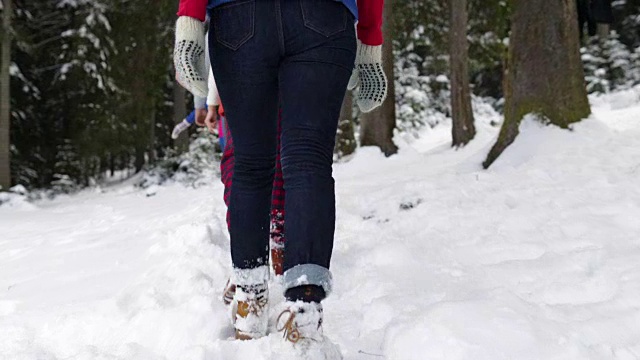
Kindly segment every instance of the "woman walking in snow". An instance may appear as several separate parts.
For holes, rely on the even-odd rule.
[[[207,95],[205,99],[194,93],[194,110],[180,123],[175,125],[172,131],[172,139],[177,139],[181,133],[195,123],[199,126],[206,126],[212,134],[217,133],[222,154],[220,167],[221,173],[221,179],[224,185],[224,201],[228,208],[229,204],[235,160],[235,155],[232,137],[228,125],[213,73],[207,69],[208,74],[207,83]],[[280,144],[280,117],[278,123],[278,138],[275,176],[272,189],[270,246],[271,250],[271,262],[273,270],[276,275],[283,275],[284,237],[284,188],[279,148]],[[230,303],[230,299],[235,293],[235,285],[229,281],[225,287],[223,294],[224,303]],[[205,54],[205,66],[209,68],[209,54]],[[209,11],[213,6],[213,1],[209,0],[208,5]],[[227,224],[229,228],[229,214],[227,213]]]
[[[282,115],[281,153],[286,196],[285,205],[287,228],[284,265],[285,304],[277,325],[291,343],[323,344],[321,301],[331,292],[332,278],[329,268],[335,230],[335,199],[332,163],[336,131],[342,101],[355,63],[354,79],[362,81],[357,104],[367,112],[381,104],[386,94],[386,83],[381,64],[381,44],[382,0],[353,0],[286,0],[213,0],[209,40],[212,67],[228,118],[235,146],[235,165],[229,209],[233,279],[237,286],[236,339],[252,339],[266,335],[268,322],[268,271],[269,211],[276,156],[278,105]],[[206,94],[203,24],[207,0],[181,0],[176,27],[175,72],[180,83],[195,94]],[[357,42],[353,24],[359,17]]]

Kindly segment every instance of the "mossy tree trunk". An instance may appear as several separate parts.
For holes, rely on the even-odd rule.
[[[351,91],[347,91],[344,98],[340,114],[340,119],[338,125],[338,130],[336,136],[336,144],[334,152],[340,158],[350,155],[355,152],[357,145],[355,137],[355,132],[353,118],[353,95]]]
[[[11,187],[10,147],[10,125],[11,121],[10,104],[10,74],[9,70],[11,59],[11,17],[13,13],[12,4],[12,0],[3,0],[2,23],[2,38],[0,68],[0,187],[6,190]]]
[[[393,37],[392,0],[386,0],[384,7],[384,25],[383,29],[384,41],[382,53],[383,68],[388,79],[388,95],[381,107],[378,108],[369,113],[361,114],[360,119],[361,128],[360,131],[360,138],[361,146],[378,146],[386,156],[390,156],[396,153],[398,149],[393,140],[394,130],[396,126],[395,97],[394,74]]]
[[[450,16],[450,60],[451,84],[452,128],[452,146],[456,147],[460,147],[465,145],[475,137],[476,131],[474,124],[474,119],[472,109],[469,83],[467,27],[468,21],[468,9],[467,0],[450,0],[449,6]]]
[[[517,137],[521,120],[528,114],[535,114],[543,121],[565,129],[591,114],[585,86],[583,69],[579,51],[579,39],[577,23],[577,12],[575,0],[562,0],[550,5],[546,0],[513,0],[512,28],[506,72],[505,91],[505,119],[498,139],[483,165],[487,169],[498,157]]]

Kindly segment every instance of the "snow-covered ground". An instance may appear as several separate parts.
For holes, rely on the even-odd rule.
[[[592,99],[595,114],[569,131],[524,122],[521,136],[487,172],[479,167],[498,130],[489,126],[491,115],[478,115],[479,137],[465,149],[457,151],[449,147],[449,128],[425,131],[421,139],[402,141],[400,154],[387,159],[374,149],[363,149],[348,163],[335,165],[338,194],[338,221],[333,266],[336,290],[325,303],[325,333],[341,347],[345,359],[490,359],[640,359],[640,91],[631,91]],[[157,187],[152,193],[136,190],[128,183],[49,201],[0,207],[0,359],[277,359],[282,334],[251,342],[229,341],[233,331],[220,298],[230,267],[221,184],[212,178],[211,185],[194,189],[175,184]],[[272,302],[281,301],[276,280],[272,289]]]

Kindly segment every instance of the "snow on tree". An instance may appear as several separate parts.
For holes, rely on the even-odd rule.
[[[566,1],[549,7],[544,0],[515,0],[513,4],[512,30],[509,45],[509,57],[507,70],[505,118],[500,135],[484,163],[484,167],[489,167],[498,157],[517,138],[520,123],[525,116],[533,114],[543,121],[564,128],[587,117],[591,113],[584,84],[584,74],[580,59],[576,4],[572,1]],[[539,10],[546,7],[546,11]]]

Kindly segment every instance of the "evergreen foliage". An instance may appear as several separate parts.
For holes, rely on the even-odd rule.
[[[174,1],[92,0],[61,0],[35,1],[15,0],[14,39],[12,52],[11,81],[12,129],[11,133],[13,182],[33,188],[60,187],[63,183],[65,190],[87,185],[111,172],[134,167],[138,170],[172,144],[167,132],[171,127],[172,100],[171,93],[173,82],[171,58],[176,5]]]
[[[173,144],[169,136],[173,123],[173,88],[175,84],[172,64],[173,32],[177,2],[173,0],[14,0],[13,35],[11,77],[11,147],[13,183],[30,188],[53,188],[64,193],[89,185],[119,171],[131,173],[155,166],[180,172],[184,170],[169,150]],[[405,0],[394,2],[393,21],[394,37],[396,104],[399,131],[411,133],[424,126],[436,126],[450,116],[450,99],[448,29],[448,0]],[[640,84],[640,0],[615,0],[614,5],[615,21],[610,39],[585,41],[582,52],[588,92],[607,92]],[[469,75],[474,98],[490,98],[499,105],[503,96],[503,72],[509,35],[511,2],[504,0],[469,0]]]
[[[600,39],[596,38],[590,39],[588,45],[581,49],[583,62],[585,71],[585,80],[587,84],[587,91],[590,93],[607,93],[616,89],[626,89],[638,84],[640,84],[640,46],[634,50],[620,41],[620,37],[614,30],[608,39]]]

